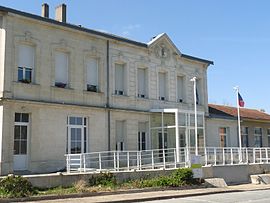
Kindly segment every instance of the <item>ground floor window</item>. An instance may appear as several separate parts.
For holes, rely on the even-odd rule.
[[[29,114],[23,113],[15,113],[15,117],[14,136],[14,154],[17,155],[23,154],[27,154],[27,142],[28,132],[29,118]]]
[[[254,147],[262,147],[262,128],[258,127],[257,126],[254,130]]]
[[[125,147],[125,133],[126,135],[125,130],[126,130],[125,127],[125,121],[116,121],[116,150],[119,151],[124,151]]]
[[[139,151],[144,150],[146,150],[147,149],[148,139],[147,126],[147,122],[139,122],[138,125],[138,142],[137,140],[138,145],[138,149]]]
[[[219,129],[220,143],[220,147],[227,147],[227,137],[228,129],[225,127],[220,127]]]
[[[242,147],[248,147],[249,143],[248,145],[248,127],[242,127],[241,136],[242,134]]]
[[[70,116],[69,118],[68,116],[67,139],[67,152],[70,154],[82,153],[86,153],[88,151],[87,146],[87,119],[86,117],[82,117]]]
[[[270,147],[270,128],[268,128],[267,131],[268,143],[268,147]]]

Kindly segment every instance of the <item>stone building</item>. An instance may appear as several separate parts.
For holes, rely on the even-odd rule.
[[[65,167],[65,153],[76,153],[117,150],[139,150],[174,147],[178,144],[184,146],[187,140],[194,145],[193,83],[189,79],[197,76],[199,143],[204,147],[205,117],[208,113],[207,74],[207,67],[214,62],[184,54],[179,50],[165,33],[156,36],[148,43],[139,42],[75,25],[66,22],[66,5],[61,5],[56,8],[56,20],[49,18],[48,5],[44,4],[42,8],[42,16],[39,16],[0,6],[0,137],[0,175],[19,171],[27,173],[37,173],[61,170]],[[179,118],[178,124],[180,129],[176,128],[175,117]]]

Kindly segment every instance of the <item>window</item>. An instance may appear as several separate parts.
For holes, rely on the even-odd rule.
[[[28,132],[29,118],[29,114],[23,113],[15,113],[15,117],[14,136],[14,154],[16,155],[20,155],[27,154],[27,142]]]
[[[18,81],[20,82],[27,83],[31,83],[33,80],[32,76],[33,78],[34,62],[35,51],[34,47],[27,45],[19,45],[18,52]]]
[[[115,64],[115,94],[120,95],[124,95],[125,93],[125,75],[124,64]]]
[[[56,51],[55,54],[55,86],[58,87],[63,88],[67,87],[68,81],[68,54],[63,52]]]
[[[241,131],[242,139],[242,147],[248,147],[248,127],[242,127],[242,133]]]
[[[94,58],[91,58],[86,60],[87,77],[87,91],[96,92],[98,91],[98,60]]]
[[[167,89],[166,84],[166,73],[161,73],[161,71],[158,75],[159,83],[159,100],[166,100],[166,87]]]
[[[262,147],[262,128],[258,127],[255,127],[254,132],[254,147]]]
[[[184,94],[183,96],[184,88],[184,77],[182,76],[177,76],[177,102],[183,102],[184,100]]]
[[[268,143],[268,147],[270,147],[270,128],[268,128],[267,131],[267,137]]]
[[[228,129],[225,127],[220,127],[219,129],[220,143],[220,147],[227,147],[227,135],[228,131],[227,133]]]
[[[139,151],[144,150],[148,149],[147,148],[147,138],[146,127],[146,123],[144,123],[140,122],[138,128],[138,149]]]
[[[138,93],[138,97],[142,98],[146,98],[146,88],[147,84],[146,75],[146,69],[140,68],[138,68],[137,77],[138,91],[137,89]]]
[[[125,145],[124,139],[125,141],[124,136],[124,121],[116,121],[116,150],[119,151],[123,151],[125,148],[124,143]]]
[[[86,153],[87,151],[87,118],[85,117],[80,117],[70,116],[72,117],[68,117],[68,130],[67,147],[67,151],[69,154]]]

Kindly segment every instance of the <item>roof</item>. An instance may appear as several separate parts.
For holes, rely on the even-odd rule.
[[[80,26],[68,23],[60,22],[56,20],[49,18],[47,18],[37,15],[21,11],[6,7],[0,6],[0,11],[11,13],[19,15],[37,20],[57,25],[77,30],[95,35],[96,35],[110,39],[116,40],[127,43],[137,46],[141,47],[148,48],[152,41],[148,43],[139,42],[137,41],[126,38],[112,34],[99,31],[82,27]],[[197,61],[208,64],[208,65],[212,64],[213,66],[213,61],[208,60],[195,57],[184,54],[181,55],[181,56],[188,59]],[[163,33],[158,36],[164,35],[164,33]],[[175,46],[173,43],[171,45]],[[180,54],[180,51],[177,53]],[[176,47],[175,48],[178,50]]]
[[[240,108],[240,115],[241,119],[246,120],[251,120],[266,121],[270,121],[270,115],[266,113],[259,110],[254,109]],[[209,104],[209,111],[210,115],[212,113],[214,114],[223,115],[237,117],[237,109],[238,108],[229,106],[221,105]]]

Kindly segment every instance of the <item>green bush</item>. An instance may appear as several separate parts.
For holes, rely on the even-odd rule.
[[[2,197],[24,197],[32,195],[36,193],[31,183],[26,179],[20,176],[9,176],[5,178],[3,178],[0,182],[0,193]]]
[[[187,168],[180,168],[182,169],[178,169],[170,175],[168,176],[162,176],[150,179],[145,179],[137,180],[133,181],[133,185],[136,187],[142,188],[149,187],[179,187],[185,185],[189,185],[194,183],[193,174],[192,170]]]
[[[194,183],[193,174],[192,169],[188,168],[180,168],[178,169],[172,173],[171,178],[172,179],[171,184],[170,186],[174,186],[175,187],[183,185],[189,185]]]
[[[116,186],[117,183],[116,180],[115,176],[111,173],[101,173],[95,176],[92,176],[89,180],[89,186],[106,186],[111,187]]]

